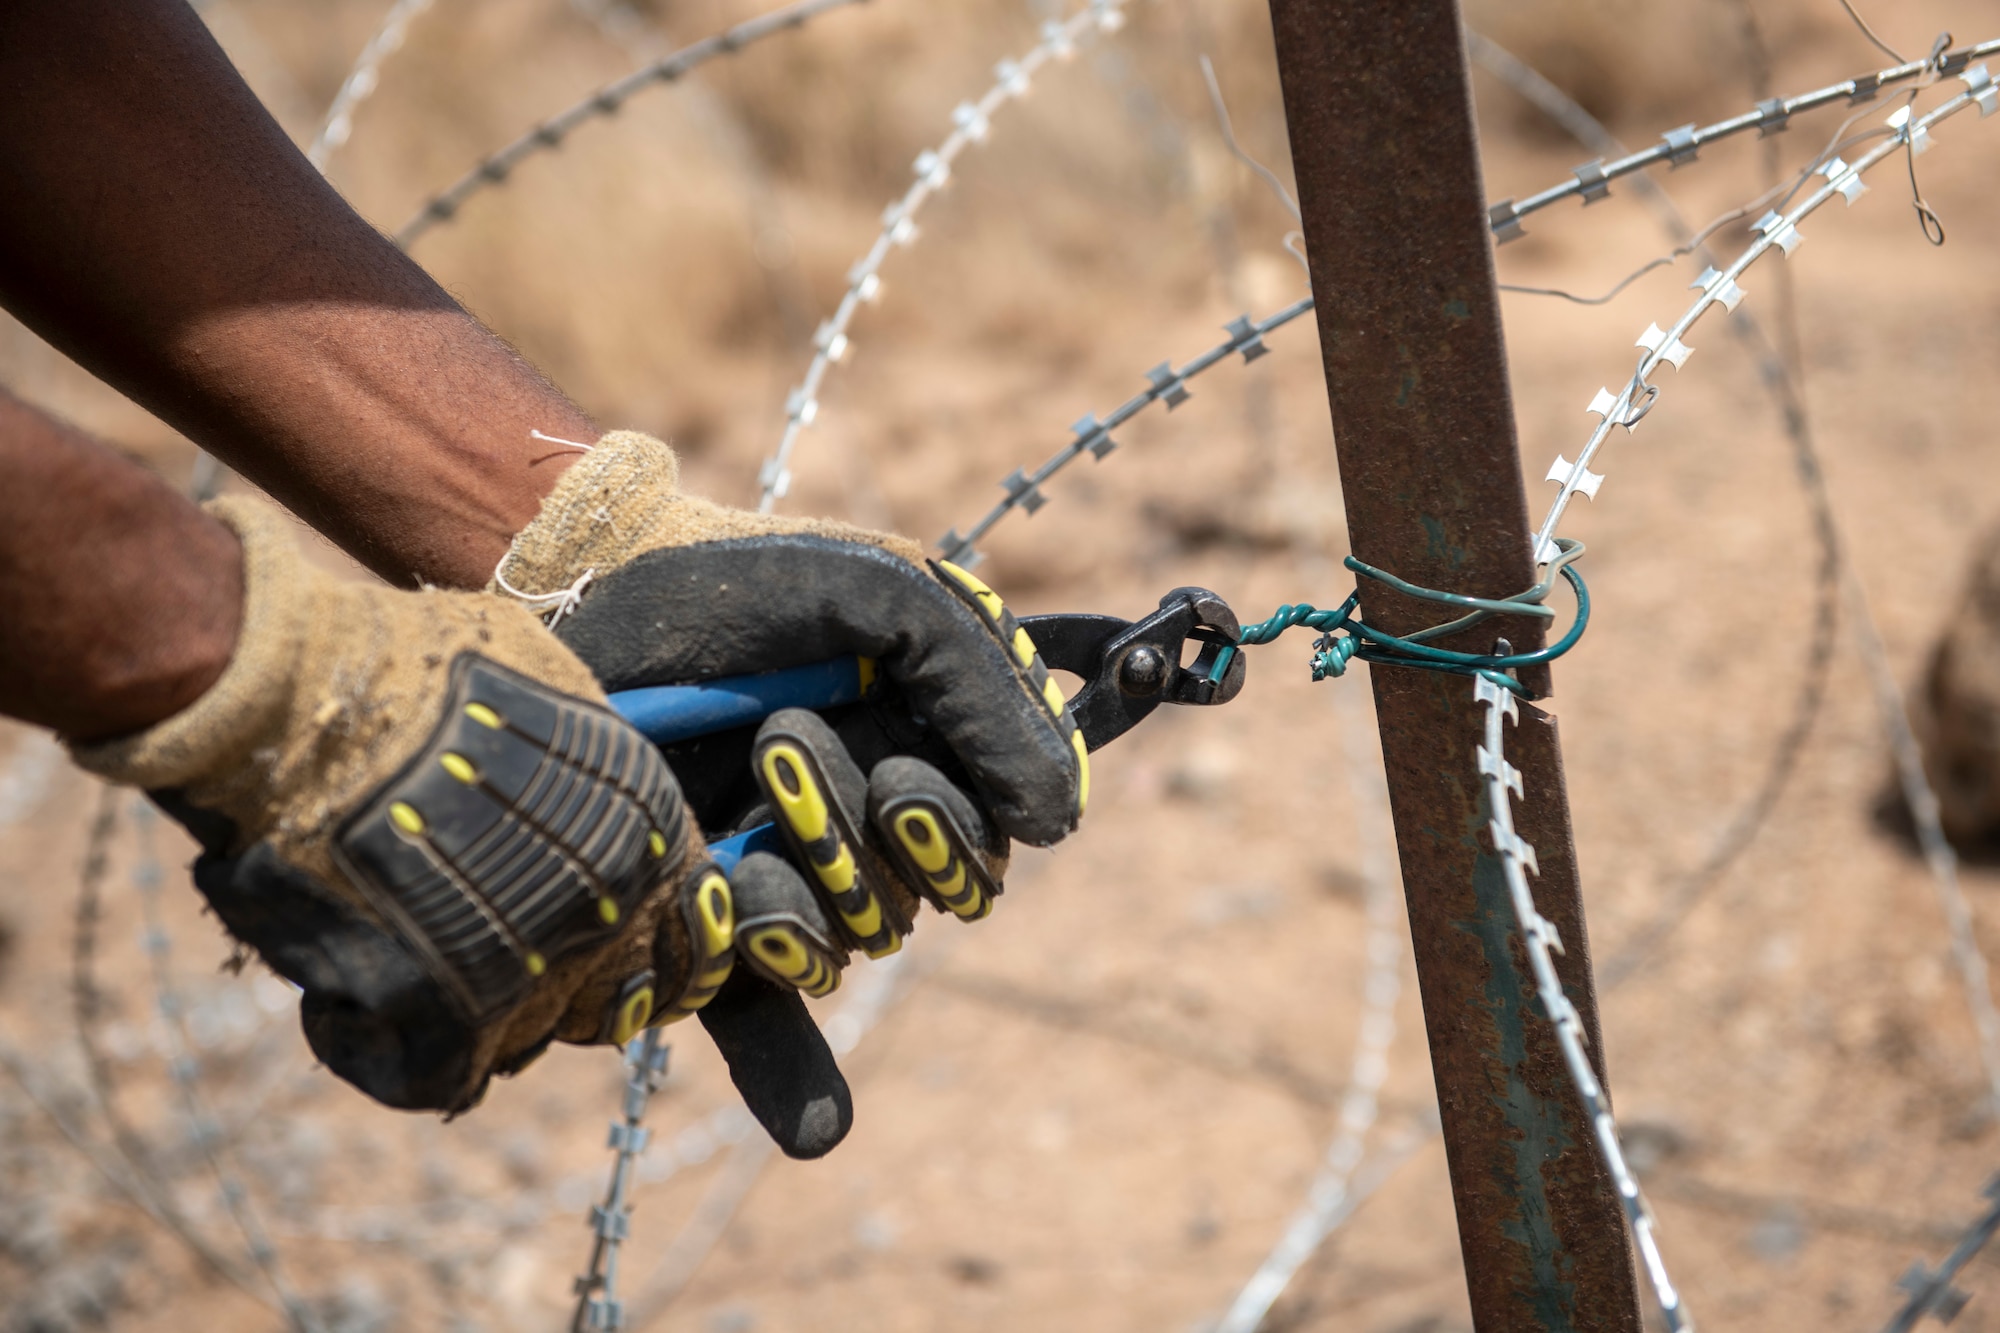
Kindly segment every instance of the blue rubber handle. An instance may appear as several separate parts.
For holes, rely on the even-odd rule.
[[[796,707],[816,710],[854,702],[862,698],[864,669],[861,659],[850,656],[805,666],[690,684],[640,688],[611,694],[611,706],[656,745],[666,745],[754,723],[783,708]]]
[[[666,745],[754,723],[786,707],[822,709],[860,700],[865,686],[863,660],[852,656],[799,667],[692,684],[641,688],[610,694],[611,707],[656,745]],[[776,825],[767,823],[707,846],[708,855],[728,876],[743,857],[755,851],[783,854],[784,846]]]
[[[732,875],[738,863],[746,856],[754,852],[765,852],[781,856],[786,848],[775,823],[765,823],[740,834],[707,845],[707,853],[726,877]]]

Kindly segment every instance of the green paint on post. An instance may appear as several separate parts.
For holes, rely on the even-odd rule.
[[[1515,1213],[1501,1228],[1509,1240],[1526,1251],[1534,1278],[1532,1291],[1522,1294],[1532,1304],[1534,1324],[1547,1333],[1576,1333],[1574,1264],[1556,1231],[1542,1169],[1573,1145],[1564,1130],[1560,1108],[1536,1096],[1522,1076],[1527,1057],[1526,1023],[1547,1021],[1528,978],[1517,967],[1514,952],[1518,934],[1502,860],[1482,851],[1475,860],[1473,879],[1478,916],[1456,926],[1479,940],[1488,970],[1483,1000],[1499,1040],[1499,1048],[1486,1054],[1504,1069],[1504,1085],[1490,1095],[1514,1134],[1512,1173],[1495,1172],[1495,1185],[1516,1203]],[[1481,796],[1482,823],[1487,799]]]

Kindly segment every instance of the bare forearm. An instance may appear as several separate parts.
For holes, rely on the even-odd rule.
[[[0,511],[0,699],[0,712],[86,741],[123,735],[159,721],[191,703],[221,675],[235,644],[242,600],[241,552],[234,537],[152,473],[76,431],[0,393]]]
[[[513,533],[530,518],[570,456],[530,438],[531,429],[570,439],[591,432],[585,416],[345,205],[280,132],[182,0],[17,0],[0,8],[0,217],[0,301],[51,342],[228,462],[389,580],[475,587],[487,578]]]

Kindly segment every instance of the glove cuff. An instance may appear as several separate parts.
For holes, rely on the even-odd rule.
[[[517,534],[487,590],[530,600],[560,596],[589,571],[608,572],[648,547],[660,510],[678,495],[679,463],[670,445],[637,431],[615,431],[602,436],[590,452],[567,469],[543,503],[537,517]]]
[[[113,782],[150,789],[190,787],[214,775],[238,772],[272,753],[289,712],[296,664],[304,637],[313,571],[307,570],[282,517],[269,505],[242,496],[210,501],[204,509],[232,530],[241,541],[244,590],[242,619],[234,652],[222,675],[200,698],[178,713],[136,735],[106,742],[69,746],[77,765]]]

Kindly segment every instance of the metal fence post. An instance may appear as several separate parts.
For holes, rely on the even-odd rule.
[[[1456,0],[1270,0],[1352,548],[1356,556],[1419,584],[1493,597],[1513,594],[1535,582],[1461,25]],[[1391,667],[1371,670],[1471,1303],[1478,1333],[1636,1333],[1640,1326],[1634,1268],[1617,1199],[1598,1161],[1514,928],[1500,863],[1483,837],[1488,814],[1474,755],[1482,723],[1465,679]],[[1595,997],[1554,719],[1529,707],[1508,749],[1527,786],[1515,820],[1541,859],[1536,899],[1569,948],[1560,969],[1600,1064]],[[1434,622],[1434,613],[1378,584],[1363,583],[1365,618],[1397,634]],[[1497,631],[1522,649],[1540,640],[1531,621],[1482,626],[1450,646],[1489,652]]]

